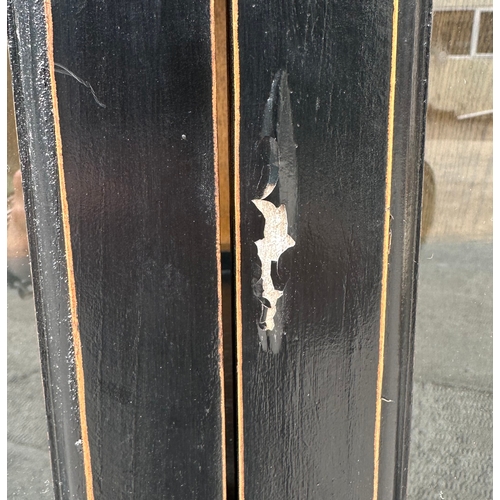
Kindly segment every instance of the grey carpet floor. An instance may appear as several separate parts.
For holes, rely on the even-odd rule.
[[[492,498],[492,402],[491,393],[453,387],[440,386],[430,383],[417,383],[414,387],[414,395],[411,454],[409,469],[409,479],[408,500],[442,499],[451,500],[484,500]]]
[[[20,299],[16,291],[9,289],[7,295],[8,330],[7,375],[7,491],[8,499],[16,499],[33,500],[54,498],[51,473],[42,383],[35,320],[33,299]]]
[[[412,426],[409,471],[408,500],[487,500],[492,498],[493,469],[492,436],[493,331],[492,318],[493,311],[492,294],[492,244],[487,242],[425,244],[421,248],[417,306]]]

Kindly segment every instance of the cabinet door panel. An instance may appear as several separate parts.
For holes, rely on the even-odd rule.
[[[399,6],[397,2],[257,1],[234,1],[232,6],[235,229],[235,260],[239,465],[240,498],[389,498],[404,487],[405,431],[408,421],[408,371],[410,366],[420,183],[427,27],[424,4]]]
[[[17,116],[22,138],[23,172],[31,247],[55,479],[59,498],[103,498],[223,498],[225,494],[223,387],[218,194],[216,157],[213,7],[211,1],[155,2],[37,2],[28,4],[14,0],[9,5],[11,55],[16,87]]]

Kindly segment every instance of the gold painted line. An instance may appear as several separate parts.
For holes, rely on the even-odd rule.
[[[53,51],[53,29],[51,5],[51,0],[44,0],[47,31],[47,47],[53,105],[54,125],[61,199],[61,207],[67,270],[69,299],[70,303],[71,325],[73,339],[75,362],[76,382],[79,406],[84,468],[87,500],[94,500],[91,460],[87,425],[82,348],[79,327],[78,312],[71,240],[71,235],[65,178],[63,165],[62,144],[60,130],[56,84]]]
[[[397,50],[398,28],[398,15],[399,5],[398,0],[394,0],[392,22],[392,44],[388,122],[388,143],[385,200],[385,212],[381,291],[381,306],[379,340],[379,357],[376,392],[376,407],[374,441],[374,475],[373,500],[378,500],[381,427],[382,393],[384,370],[384,358],[386,326],[387,294],[388,268],[390,248],[390,230],[393,157],[394,121]]]
[[[216,47],[215,12],[215,0],[210,0],[210,19],[211,53],[212,89],[212,108],[214,160],[214,181],[216,232],[216,255],[217,277],[218,315],[218,321],[219,343],[218,351],[219,355],[219,370],[221,397],[220,403],[221,421],[221,454],[222,476],[221,480],[222,490],[222,499],[226,500],[227,492],[226,481],[227,476],[226,453],[225,402],[224,373],[223,330],[222,305],[222,279],[220,237],[220,206],[219,171],[217,105],[217,80]]]
[[[234,129],[234,217],[235,255],[235,291],[236,297],[235,301],[236,317],[236,366],[237,388],[237,412],[238,466],[238,496],[240,500],[244,500],[245,496],[244,448],[243,381],[242,332],[241,273],[241,233],[240,229],[241,223],[240,172],[240,157],[239,153],[240,145],[240,65],[238,23],[238,0],[232,0],[232,35],[233,55]]]

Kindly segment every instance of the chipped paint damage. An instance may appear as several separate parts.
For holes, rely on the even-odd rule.
[[[255,241],[261,266],[260,278],[253,290],[261,304],[261,313],[258,325],[258,332],[262,349],[268,352],[268,339],[272,353],[279,353],[284,332],[283,315],[279,313],[286,282],[280,274],[279,263],[280,257],[290,248],[294,247],[296,242],[297,168],[295,151],[296,147],[293,137],[293,127],[291,111],[290,94],[286,72],[278,71],[274,78],[264,114],[261,141],[268,147],[267,161],[262,175],[267,175],[267,180],[261,191],[261,195],[251,200],[264,217],[265,222],[263,238]]]

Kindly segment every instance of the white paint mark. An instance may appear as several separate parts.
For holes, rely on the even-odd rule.
[[[265,317],[265,328],[271,332],[274,328],[274,317],[276,313],[276,304],[283,294],[283,292],[275,289],[272,278],[271,272],[272,262],[278,263],[279,257],[289,248],[293,247],[296,243],[288,233],[288,227],[287,214],[285,205],[281,205],[277,207],[271,202],[260,199],[251,200],[263,215],[265,219],[264,238],[255,242],[258,250],[258,255],[261,262],[262,270],[261,278],[262,282],[262,298],[269,303],[264,305],[267,309],[267,313]]]

